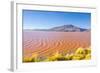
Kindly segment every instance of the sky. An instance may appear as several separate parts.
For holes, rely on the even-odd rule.
[[[60,12],[56,11],[47,11],[33,10],[23,10],[22,16],[23,14],[22,18],[23,16],[23,29],[49,29],[53,27],[65,25],[70,24],[83,28],[85,28],[90,29],[91,25],[91,13],[84,13],[80,12],[82,13],[76,12],[64,12],[58,11]]]

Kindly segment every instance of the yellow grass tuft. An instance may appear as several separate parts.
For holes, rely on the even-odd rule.
[[[86,61],[87,60],[91,59],[91,54],[87,54],[85,57]]]
[[[24,57],[23,60],[23,62],[31,62],[32,60],[32,58],[28,57]]]
[[[75,54],[85,54],[85,50],[82,48],[78,48],[75,52]]]

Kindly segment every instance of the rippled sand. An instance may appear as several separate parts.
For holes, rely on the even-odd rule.
[[[57,51],[62,52],[72,53],[73,52],[78,48],[80,47],[85,48],[89,47],[91,45],[90,41],[91,43],[91,37],[90,39],[91,33],[89,32],[61,32],[45,31],[24,31],[23,34],[23,56],[25,57],[29,57],[34,53],[38,53],[39,56],[50,56]]]

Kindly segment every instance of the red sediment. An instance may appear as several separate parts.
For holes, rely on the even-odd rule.
[[[80,47],[85,48],[90,47],[91,43],[90,44],[91,40],[91,33],[89,32],[52,32],[48,31],[50,32],[44,31],[24,31],[23,34],[24,34],[23,37],[23,55],[24,57],[29,56],[34,53],[38,53],[41,57],[42,55],[45,56],[49,56],[57,51],[62,52],[66,51],[70,53],[70,52],[74,52],[76,49]]]

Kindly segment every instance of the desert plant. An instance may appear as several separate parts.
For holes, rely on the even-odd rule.
[[[80,60],[84,59],[85,55],[83,54],[74,54],[72,58],[74,60]]]
[[[32,62],[32,58],[28,57],[24,57],[23,60],[23,62]]]
[[[86,54],[90,54],[91,53],[91,49],[90,48],[86,48],[85,50]]]
[[[58,61],[65,60],[67,58],[61,55],[63,54],[61,54],[57,51],[58,52],[54,53],[54,55],[48,58],[47,61]]]
[[[73,60],[81,60],[85,58],[86,52],[83,48],[78,48],[75,52],[73,56]]]
[[[87,54],[85,57],[86,61],[87,60],[91,59],[91,54]]]
[[[33,63],[34,62],[39,62],[40,60],[38,57],[38,53],[33,53],[31,57]]]
[[[57,59],[56,58],[61,56],[58,51],[57,52],[52,55],[52,56],[47,59],[50,61],[56,61]]]
[[[66,57],[66,60],[72,60],[74,54],[68,54],[64,57]]]
[[[75,52],[75,54],[86,54],[85,50],[82,48],[78,48]]]

